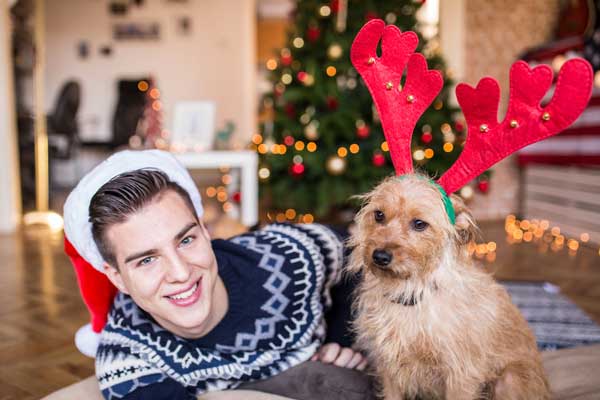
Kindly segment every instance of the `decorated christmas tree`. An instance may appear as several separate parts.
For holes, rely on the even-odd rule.
[[[160,97],[160,92],[155,83],[154,79],[142,80],[138,82],[138,89],[145,94],[145,104],[142,116],[138,123],[136,130],[136,134],[131,137],[129,141],[130,147],[135,149],[146,148],[150,148],[167,149],[168,132],[163,129],[163,118],[162,103]]]
[[[395,24],[403,31],[412,30],[419,34],[420,42],[417,50],[425,55],[430,68],[441,70],[445,83],[443,90],[420,120],[413,135],[413,157],[416,166],[432,175],[438,175],[447,169],[457,157],[466,131],[460,115],[447,101],[451,83],[436,39],[425,40],[419,32],[416,14],[422,2],[411,0],[330,1],[298,0],[286,46],[267,62],[273,89],[263,100],[263,106],[271,111],[272,118],[262,125],[261,134],[253,137],[253,144],[260,155],[261,195],[271,211],[286,211],[293,215],[314,214],[319,218],[334,217],[338,211],[355,206],[350,197],[368,191],[379,181],[393,172],[387,145],[368,90],[352,66],[350,60],[350,48],[355,35],[365,22],[373,18],[382,18],[389,24]]]

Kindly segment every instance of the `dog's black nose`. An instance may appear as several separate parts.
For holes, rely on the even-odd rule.
[[[393,257],[392,254],[387,251],[383,249],[377,249],[373,251],[372,257],[374,262],[379,266],[386,266],[391,262]]]

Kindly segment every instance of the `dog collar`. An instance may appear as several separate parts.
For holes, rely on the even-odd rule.
[[[437,188],[441,195],[445,210],[447,214],[452,225],[455,225],[455,211],[451,201],[445,190],[438,184],[434,181],[429,178],[419,175],[415,175],[417,178],[429,181],[432,184]],[[397,177],[402,180],[408,175],[402,175]]]

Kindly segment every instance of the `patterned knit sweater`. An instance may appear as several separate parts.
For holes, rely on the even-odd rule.
[[[217,260],[219,272],[228,292],[229,308],[224,318],[211,332],[199,339],[183,339],[162,328],[127,295],[120,293],[116,296],[107,324],[102,333],[96,360],[96,373],[103,396],[107,399],[192,399],[203,392],[233,388],[244,382],[269,378],[309,359],[322,343],[325,335],[324,312],[330,303],[329,289],[339,278],[343,256],[343,247],[336,234],[324,226],[316,224],[302,225],[275,224],[228,240],[214,240],[212,244]]]

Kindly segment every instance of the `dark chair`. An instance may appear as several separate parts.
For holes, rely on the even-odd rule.
[[[142,80],[150,81],[148,77],[134,80],[120,80],[118,83],[118,100],[113,119],[113,136],[111,146],[115,148],[121,146],[129,144],[129,140],[136,132],[139,121],[142,119],[146,103],[146,93],[138,89],[138,83]]]
[[[47,118],[47,124],[49,147],[49,154],[50,158],[69,159],[73,157],[74,149],[79,141],[79,131],[77,119],[77,114],[80,106],[81,92],[80,84],[77,81],[71,80],[65,83],[60,92],[53,111]]]

